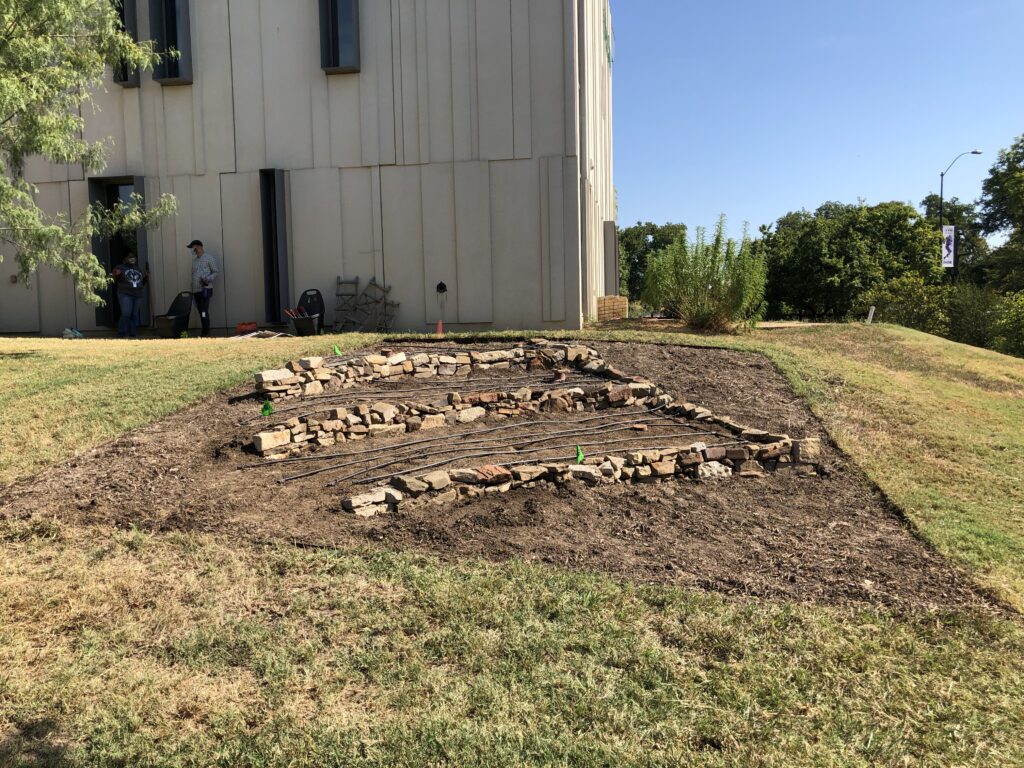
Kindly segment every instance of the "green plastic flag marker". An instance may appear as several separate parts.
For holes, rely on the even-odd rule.
[[[267,417],[271,416],[275,412],[271,401],[267,400],[263,404],[261,411],[262,416]]]
[[[340,357],[342,353],[339,346],[336,343],[333,348],[333,352],[335,356],[339,356]]]
[[[576,457],[578,465],[582,465],[585,459],[585,456],[580,446],[577,446],[576,449],[577,454]]]

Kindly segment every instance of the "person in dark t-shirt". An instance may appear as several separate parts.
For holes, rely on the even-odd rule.
[[[141,316],[141,307],[148,276],[137,266],[135,254],[129,254],[122,263],[115,267],[112,274],[116,285],[117,296],[121,312],[118,331],[121,338],[129,337],[136,338]]]

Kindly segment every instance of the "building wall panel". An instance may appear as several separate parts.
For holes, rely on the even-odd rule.
[[[263,60],[259,45],[253,42],[261,40],[261,19],[260,0],[229,0],[229,9],[231,30],[230,45],[232,56],[232,82],[237,171],[242,172],[256,171],[267,166],[266,137],[264,119],[266,104],[264,99]]]
[[[257,223],[261,221],[260,189],[258,172],[220,175],[222,210],[222,266],[223,274],[222,285],[226,298],[226,322],[232,326],[241,322],[265,322],[262,229]]]
[[[0,243],[0,300],[0,328],[5,333],[38,333],[40,329],[39,298],[38,286],[34,283],[28,286],[20,282],[11,282],[11,278],[17,276],[18,270],[14,247],[4,243]]]
[[[453,165],[449,163],[423,165],[421,175],[422,199],[424,282],[424,298],[425,316],[422,321],[429,327],[441,319],[447,324],[456,322],[458,318],[458,267],[456,253],[455,218],[455,182]],[[448,289],[446,294],[438,294],[437,287],[443,281]]]
[[[566,318],[566,265],[565,200],[562,158],[545,158],[541,163],[540,205],[541,209],[541,275],[543,322],[563,322]]]
[[[64,273],[47,265],[41,265],[33,278],[38,290],[39,322],[39,329],[41,333],[49,335],[60,335],[64,328],[76,327],[74,284]],[[36,197],[37,204],[52,215],[59,215],[70,223],[72,214],[69,196],[69,186],[65,181],[38,185]]]
[[[315,288],[321,291],[330,309],[337,279],[344,269],[342,246],[343,242],[341,177],[338,169],[326,168],[291,172],[289,187],[291,203],[291,238],[290,251],[293,267],[292,301],[296,302],[302,291]]]
[[[431,162],[451,162],[454,158],[454,140],[453,125],[454,115],[453,94],[451,8],[449,0],[420,2],[424,10],[426,42],[425,51],[425,65],[429,98],[426,118],[429,124],[428,155]]]
[[[309,3],[309,13],[295,13],[295,5],[277,0],[261,0],[260,11],[263,75],[264,118],[266,129],[267,166],[289,170],[313,167],[313,139],[310,72],[309,58],[302,53],[314,54],[319,48],[318,15],[313,13],[314,3]]]
[[[196,112],[201,118],[196,124],[199,133],[196,138],[197,164],[205,172],[235,172],[235,126],[233,100],[232,61],[234,53],[231,35],[231,20],[229,12],[229,0],[203,0],[192,4],[194,19],[191,29],[193,40],[193,63],[195,71],[195,86]]]
[[[416,166],[384,167],[381,172],[381,190],[382,196],[384,277],[387,285],[391,287],[390,300],[400,302],[397,318],[397,327],[422,330],[425,313],[423,290],[423,236],[420,167]]]
[[[458,322],[466,324],[492,323],[493,311],[493,297],[490,204],[490,171],[489,162],[475,162],[458,163],[454,165],[458,301]]]
[[[565,15],[561,3],[544,0],[529,0],[530,48],[531,61],[530,76],[530,102],[532,129],[531,140],[531,150],[534,157],[560,156],[565,150],[565,137],[566,81],[556,74],[565,70],[563,48],[565,37],[564,25]]]
[[[494,322],[502,327],[525,328],[536,327],[542,316],[543,299],[539,277],[541,273],[541,212],[539,204],[540,163],[532,160],[496,162],[490,164],[490,212],[492,232],[491,238],[493,273]]]
[[[360,286],[365,286],[371,277],[381,280],[382,276],[376,265],[379,257],[378,234],[375,222],[379,219],[379,207],[376,203],[375,188],[376,171],[368,168],[356,168],[341,170],[341,226],[343,241],[343,261],[339,274],[347,279],[360,278]]]
[[[330,165],[339,168],[349,168],[363,165],[364,150],[361,114],[362,82],[359,75],[337,75],[326,78],[330,131]]]
[[[510,0],[476,0],[477,70],[477,87],[479,118],[479,158],[493,160],[510,159],[514,157],[513,110],[512,41]]]
[[[450,0],[450,19],[452,86],[453,106],[452,110],[454,157],[455,161],[466,161],[476,159],[478,146],[476,51],[476,27],[475,4],[474,0]]]

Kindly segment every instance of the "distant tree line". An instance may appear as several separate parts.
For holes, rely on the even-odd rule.
[[[1012,318],[1024,315],[1024,139],[1021,135],[1009,149],[1001,150],[983,185],[982,196],[974,203],[947,199],[940,222],[940,196],[931,193],[921,201],[919,210],[901,201],[876,204],[827,202],[811,213],[805,210],[787,213],[771,225],[761,226],[747,247],[753,259],[763,261],[765,274],[763,313],[769,319],[792,318],[838,320],[863,316],[870,306],[876,306],[879,320],[899,323],[977,345],[1024,353],[1024,320],[1017,329]],[[652,291],[652,281],[665,285],[664,269],[655,277],[650,265],[664,263],[686,238],[686,227],[679,223],[657,224],[646,222],[620,230],[621,291],[652,309],[678,316],[680,307],[656,306],[657,291]],[[941,266],[941,223],[957,226],[958,267],[953,273]],[[997,235],[1004,241],[992,249],[986,238]]]

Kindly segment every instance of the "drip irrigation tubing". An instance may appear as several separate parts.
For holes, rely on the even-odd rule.
[[[396,447],[392,445],[344,453],[334,453],[282,460],[270,463],[263,463],[237,467],[242,471],[322,460],[349,458],[385,452]],[[629,423],[637,423],[637,417],[647,414],[657,414],[667,406],[661,405],[640,414],[617,413],[603,414],[575,420],[574,424],[587,424],[595,421],[612,419],[606,423],[610,426]],[[554,421],[530,420],[502,424],[498,426],[470,431],[462,434],[460,438],[472,438],[497,432],[555,423]],[[403,449],[451,440],[453,435],[447,434],[402,443],[399,447]],[[677,421],[678,417],[661,414],[659,419],[669,421]],[[680,426],[687,426],[683,422]]]
[[[504,453],[506,448],[517,453],[523,447],[547,442],[564,437],[580,437],[601,434],[607,434],[632,430],[635,424],[599,425],[593,428],[582,430],[573,429],[550,433],[542,436],[534,435],[517,435],[508,440],[489,445],[480,445],[488,442],[490,438],[466,441],[460,441],[459,446],[439,451],[435,455],[464,451],[470,446],[480,446],[481,450],[485,447],[493,453]],[[355,478],[375,469],[390,467],[423,453],[422,448],[411,448],[392,455],[387,463],[372,468],[356,471],[337,480],[341,482]],[[366,464],[375,458],[364,458],[358,461],[349,461],[287,478],[282,482],[289,482],[311,476],[348,468],[355,464]],[[674,433],[678,437],[686,436],[699,437],[725,437],[713,431],[694,431],[686,425],[668,427],[672,429],[682,429],[686,427],[692,431]],[[648,419],[634,423],[650,423],[656,419]]]
[[[451,463],[454,459],[419,467],[411,470],[383,475],[357,481],[355,485],[364,485],[393,478],[402,475],[416,476],[428,470],[445,466]],[[549,450],[560,450],[564,448],[580,448],[613,445],[618,443],[631,442],[630,439],[577,444],[568,444],[524,451],[520,453],[537,453]],[[472,453],[457,458],[461,460],[473,458],[486,458],[494,453]],[[707,447],[725,447],[742,444],[742,442],[733,441],[726,443],[720,443]],[[630,450],[640,452],[665,449],[631,448]],[[516,462],[512,465],[536,463],[532,461]],[[341,481],[332,481],[327,487],[336,485]],[[537,460],[546,463],[552,463],[548,460],[541,459]]]

